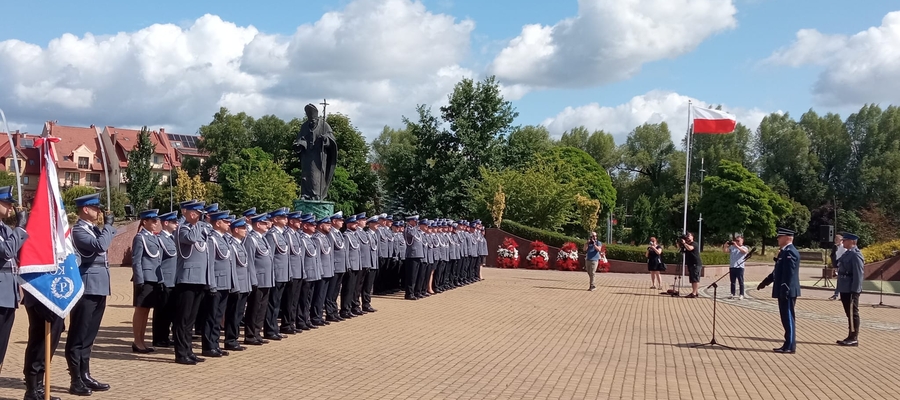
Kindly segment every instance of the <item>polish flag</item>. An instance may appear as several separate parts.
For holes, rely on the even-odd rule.
[[[698,134],[725,134],[733,132],[736,126],[736,118],[734,115],[718,110],[696,107],[692,106],[693,124],[693,133]]]

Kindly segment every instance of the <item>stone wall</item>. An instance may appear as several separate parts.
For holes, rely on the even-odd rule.
[[[139,221],[132,221],[130,223],[116,227],[117,232],[114,237],[108,252],[109,262],[111,267],[125,266],[130,267],[132,263],[131,256],[131,248],[133,239],[139,229]]]

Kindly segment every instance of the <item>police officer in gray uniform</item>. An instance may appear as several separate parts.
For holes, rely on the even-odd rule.
[[[160,267],[162,259],[161,245],[156,234],[159,228],[158,208],[139,212],[140,228],[132,242],[132,258],[133,305],[134,309],[133,322],[133,330],[134,340],[132,344],[132,352],[144,354],[154,352],[154,348],[146,346],[144,339],[147,322],[150,310],[159,302],[158,298],[164,291],[163,279]]]
[[[267,231],[268,214],[260,214],[250,218],[253,230],[249,233],[243,243],[249,259],[249,270],[252,274],[251,281],[253,288],[248,299],[248,303],[244,323],[245,330],[244,337],[244,344],[253,345],[261,345],[269,342],[263,338],[262,330],[266,315],[271,288],[275,285],[272,251],[265,238]]]
[[[361,294],[362,304],[361,311],[364,313],[372,313],[378,311],[371,307],[371,298],[374,290],[374,286],[379,270],[379,239],[376,230],[378,229],[380,221],[380,216],[371,217],[367,222],[367,230],[363,233],[368,235],[368,242],[370,258],[370,269],[365,275],[365,280],[361,288]]]
[[[478,244],[475,232],[475,222],[469,222],[467,229],[468,236],[467,240],[469,257],[469,266],[467,274],[467,283],[472,283],[476,281],[478,264]]]
[[[837,261],[838,275],[836,290],[839,294],[845,313],[848,318],[849,331],[847,339],[837,341],[837,345],[854,347],[858,345],[858,338],[860,321],[859,310],[859,297],[862,291],[862,284],[864,277],[864,258],[857,245],[859,237],[855,234],[847,232],[842,235],[843,239],[841,244],[846,250]]]
[[[249,294],[252,288],[251,283],[251,272],[249,268],[249,256],[242,242],[246,239],[248,228],[245,218],[230,220],[230,234],[225,236],[226,241],[233,253],[234,266],[230,289],[227,298],[225,313],[225,336],[224,347],[226,351],[242,351],[246,349],[238,343],[240,327],[240,322],[243,318]]]
[[[215,289],[214,270],[210,268],[207,241],[211,231],[211,226],[201,220],[204,202],[187,202],[180,205],[182,213],[185,218],[184,224],[179,227],[176,238],[178,246],[178,255],[176,267],[176,284],[174,296],[176,297],[176,313],[173,324],[173,333],[175,344],[175,353],[176,363],[187,365],[194,365],[204,360],[193,353],[191,339],[191,328],[195,325],[201,304],[205,294]]]
[[[361,263],[360,256],[361,246],[356,233],[356,229],[358,222],[357,215],[352,215],[345,218],[346,228],[343,234],[346,240],[347,252],[347,270],[344,275],[342,284],[340,316],[345,319],[354,318],[356,315],[351,312],[355,293],[356,284],[361,267]]]
[[[449,224],[447,235],[449,246],[449,263],[446,286],[447,290],[457,287],[458,267],[461,256],[461,248],[459,238],[457,231],[458,224],[454,222]]]
[[[394,237],[392,234],[390,227],[391,222],[390,217],[386,214],[380,214],[379,225],[375,231],[378,241],[378,275],[375,281],[374,289],[374,293],[381,294],[386,292],[385,282],[389,277],[392,272],[392,253],[391,255]]]
[[[351,314],[358,316],[363,315],[361,298],[368,274],[370,273],[372,266],[372,248],[371,237],[364,229],[368,224],[365,213],[357,214],[357,222],[355,232],[356,238],[359,242],[360,264],[360,268],[354,290],[354,295],[352,303]]]
[[[388,284],[388,289],[390,293],[395,293],[402,288],[403,274],[403,264],[406,258],[406,244],[403,235],[403,221],[393,221],[392,234],[394,238],[392,249],[392,259],[394,273],[392,274],[390,282]]]
[[[405,300],[418,300],[416,289],[416,285],[418,281],[418,274],[422,260],[425,254],[422,232],[418,229],[418,215],[411,215],[406,217],[406,221],[407,225],[404,234],[404,240],[406,247],[406,259],[404,264],[405,280],[404,278],[405,288]]]
[[[168,213],[159,215],[161,230],[156,236],[160,245],[161,253],[160,272],[162,276],[162,282],[163,290],[157,298],[157,303],[153,309],[152,332],[153,347],[171,347],[174,343],[168,339],[175,314],[175,306],[176,300],[172,294],[175,286],[175,281],[177,258],[177,251],[175,236],[178,226],[178,211]]]
[[[288,261],[290,277],[290,281],[286,286],[282,304],[282,323],[280,329],[281,334],[296,334],[304,331],[305,321],[301,321],[298,317],[301,293],[305,293],[309,290],[308,287],[304,290],[305,281],[303,279],[303,254],[298,231],[301,225],[302,213],[298,212],[288,214],[288,225],[284,231],[284,238],[288,245]],[[307,326],[305,330],[309,329]]]
[[[106,306],[106,298],[110,293],[110,279],[107,255],[107,251],[116,232],[113,226],[113,215],[110,211],[104,216],[98,194],[92,194],[74,199],[78,212],[78,219],[71,231],[74,247],[80,258],[79,267],[84,289],[83,295],[71,311],[70,327],[66,342],[65,351],[71,382],[69,393],[77,395],[89,395],[94,391],[109,391],[110,385],[95,380],[91,375],[90,368],[91,350],[97,335]],[[91,221],[98,221],[102,216],[104,224],[102,229],[95,227]]]
[[[206,295],[203,301],[203,312],[205,319],[202,331],[202,355],[208,357],[220,357],[229,355],[227,350],[222,350],[219,346],[223,320],[227,307],[228,295],[232,291],[235,272],[235,254],[226,236],[229,232],[230,224],[229,216],[230,210],[221,210],[209,214],[209,221],[213,228],[213,232],[209,236],[207,244],[210,253],[209,260],[209,266],[213,271],[215,283],[215,288]]]
[[[485,264],[485,260],[488,254],[488,250],[487,243],[486,239],[484,235],[484,226],[482,225],[480,220],[475,220],[476,226],[478,249],[478,263],[475,278],[476,282],[482,280],[481,275],[481,267]]]
[[[317,241],[312,237],[316,232],[316,223],[315,216],[311,214],[302,216],[301,223],[302,230],[299,235],[301,242],[301,251],[304,255],[303,265],[304,267],[304,275],[307,279],[310,290],[304,293],[301,303],[301,311],[305,324],[312,329],[317,329],[320,325],[312,321],[315,317],[314,304],[314,296],[317,292],[317,286],[323,285],[322,277],[324,272],[322,268]]]
[[[324,319],[325,304],[330,283],[334,280],[334,256],[333,258],[334,244],[330,239],[331,223],[331,217],[327,216],[317,221],[317,231],[312,235],[319,252],[319,262],[322,272],[322,278],[319,283],[315,286],[313,296],[314,297],[312,314],[310,318],[314,325],[319,326],[329,325],[329,322]]]
[[[343,226],[343,212],[339,212],[331,216],[331,228],[328,233],[330,241],[333,245],[334,277],[328,282],[328,291],[326,295],[325,312],[326,310],[326,322],[339,322],[345,320],[340,315],[337,299],[342,287],[343,277],[347,270],[348,264],[348,251],[345,238],[340,230]]]
[[[264,329],[264,338],[272,340],[279,340],[287,336],[281,334],[278,323],[278,319],[281,313],[281,306],[286,286],[290,281],[289,250],[288,243],[284,236],[288,221],[288,208],[281,208],[269,213],[269,220],[273,222],[272,228],[267,232],[266,237],[269,246],[272,250],[274,277],[275,282],[269,296]]]
[[[18,279],[18,264],[19,250],[28,236],[25,227],[27,220],[27,213],[23,210],[19,210],[16,214],[17,220],[16,229],[11,228],[0,220],[0,261],[2,265],[0,269],[0,369],[2,367],[9,341],[11,331],[15,317],[15,312],[21,300]],[[0,219],[12,216],[15,204],[12,194],[11,186],[0,187]]]

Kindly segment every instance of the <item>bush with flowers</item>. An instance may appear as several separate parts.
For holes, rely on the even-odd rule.
[[[501,268],[518,268],[519,260],[518,244],[512,238],[506,237],[498,250],[497,265]]]
[[[526,258],[529,262],[530,268],[535,269],[544,270],[549,269],[549,255],[548,253],[549,247],[541,241],[535,241],[531,243],[531,250]]]
[[[606,256],[606,246],[604,243],[601,247],[600,256],[598,263],[597,272],[609,272],[610,264]]]
[[[576,244],[572,242],[566,242],[562,247],[557,255],[556,265],[556,269],[563,271],[574,271],[578,269],[578,249]]]

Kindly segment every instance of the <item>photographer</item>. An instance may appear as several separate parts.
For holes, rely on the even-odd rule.
[[[590,282],[589,291],[593,291],[597,288],[595,286],[594,275],[600,259],[602,243],[597,238],[596,232],[591,232],[591,235],[585,247],[586,252],[585,265],[585,269],[589,276]]]
[[[661,258],[662,247],[658,243],[656,237],[651,237],[649,243],[646,254],[646,257],[648,261],[648,270],[651,274],[651,280],[652,284],[651,289],[662,289],[661,277],[660,272],[666,270],[666,267]]]
[[[730,264],[729,273],[731,285],[731,294],[729,299],[733,299],[736,294],[736,282],[740,284],[739,299],[743,300],[745,291],[744,280],[744,269],[745,265],[744,257],[750,250],[742,244],[744,240],[742,236],[737,236],[731,241],[726,242],[723,246],[723,251],[730,254]]]
[[[685,256],[685,266],[688,271],[689,281],[691,284],[692,292],[685,297],[690,298],[694,298],[698,297],[698,290],[702,266],[699,248],[694,241],[693,234],[689,232],[676,240],[676,244],[679,249]]]

